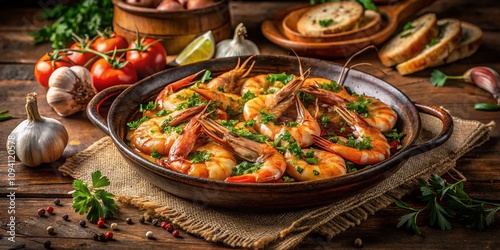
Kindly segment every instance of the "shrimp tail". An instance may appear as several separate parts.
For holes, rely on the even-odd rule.
[[[155,100],[156,104],[160,105],[160,109],[161,107],[162,104],[162,100],[166,98],[167,96],[184,87],[188,86],[193,83],[193,79],[197,77],[200,74],[206,70],[204,68],[203,70],[188,76],[173,83],[169,84],[160,92]]]
[[[275,98],[277,103],[283,101],[288,98],[293,98],[293,97],[301,88],[303,84],[305,79],[307,78],[310,73],[310,68],[303,73],[303,74],[298,77],[295,78],[290,82],[278,91],[275,94]]]

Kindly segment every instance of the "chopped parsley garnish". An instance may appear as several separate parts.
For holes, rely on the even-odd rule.
[[[212,80],[211,73],[211,71],[210,70],[206,70],[200,80],[201,83],[206,83],[204,82]]]
[[[154,147],[153,150],[151,154],[151,157],[157,159],[159,159],[161,156]]]
[[[400,38],[404,38],[412,34],[414,32],[409,31],[409,32],[404,33],[400,35]]]
[[[250,173],[254,172],[260,169],[263,164],[264,163],[253,163],[245,161],[244,161],[234,166],[232,176],[236,176]]]
[[[164,116],[170,113],[172,113],[166,110],[161,110],[154,115],[158,117]]]
[[[245,122],[244,125],[246,127],[253,127],[255,123],[255,120],[249,120]]]
[[[339,140],[337,143],[350,147],[356,148],[360,150],[365,150],[373,148],[371,144],[372,138],[367,136],[362,136],[361,138],[363,139],[359,140],[358,140],[351,134],[350,136],[349,134],[346,142],[342,141]]]
[[[300,166],[296,166],[297,171],[298,173],[302,173],[304,169]]]
[[[267,113],[263,111],[259,111],[259,113],[261,116],[261,122],[264,124],[271,122],[275,120],[276,120],[276,116],[273,114]]]
[[[283,182],[287,183],[291,182],[295,182],[295,179],[291,177],[287,176],[283,176],[282,178]]]
[[[141,123],[145,122],[145,121],[149,120],[149,117],[145,116],[144,116],[138,120],[127,123],[127,126],[132,130],[137,129]]]
[[[333,19],[328,19],[324,20],[319,20],[319,25],[322,27],[326,27],[330,26],[333,22]]]
[[[293,80],[294,76],[293,74],[288,75],[284,72],[280,74],[270,74],[266,77],[266,81],[270,83],[275,83],[273,82],[279,81],[285,84],[286,84],[292,80]]]
[[[414,27],[411,21],[407,23],[406,23],[403,28],[404,31],[411,29],[415,28]]]
[[[336,81],[332,80],[331,79],[330,83],[319,83],[317,82],[318,87],[320,88],[334,92],[338,92],[342,90],[342,86],[339,85]]]
[[[429,42],[430,43],[426,45],[426,48],[429,48],[439,43],[440,39],[441,38],[434,38]]]
[[[312,95],[308,93],[303,92],[299,92],[297,95],[297,96],[301,101],[305,103],[306,102],[313,102],[315,101],[315,97]]]
[[[285,126],[290,127],[296,127],[300,124],[298,122],[292,121],[291,122],[287,122],[285,125]]]
[[[146,104],[140,104],[139,107],[139,112],[150,111],[154,110],[159,106],[152,101],[150,101]]]
[[[330,122],[330,119],[324,114],[323,113],[320,117],[321,124],[322,123],[325,125]]]
[[[256,95],[252,92],[248,91],[246,92],[242,95],[242,99],[246,102],[256,97]]]
[[[217,91],[222,92],[220,93],[224,93],[224,88],[222,87],[217,87]]]
[[[316,176],[320,174],[317,170],[314,170],[312,171],[315,176]]]
[[[357,112],[360,115],[366,117],[368,117],[368,107],[371,103],[371,100],[368,99],[361,95],[353,102],[348,102],[346,105],[346,106],[348,110]]]
[[[398,133],[397,129],[395,128],[391,130],[390,130],[385,133],[385,137],[392,141],[396,141],[400,142],[400,139],[405,136],[405,134],[401,132],[402,133]]]
[[[203,100],[199,94],[197,93],[193,93],[193,95],[189,97],[186,101],[181,102],[176,108],[176,110],[182,110],[193,107],[202,105],[207,103],[207,101]]]
[[[163,133],[167,133],[176,132],[177,134],[181,134],[183,130],[183,126],[186,124],[184,123],[182,124],[181,124],[177,126],[169,126],[167,125],[163,127]]]
[[[192,161],[192,163],[199,163],[207,161],[211,159],[211,156],[209,151],[205,150],[201,151],[195,151],[194,153],[190,153],[188,157],[188,159]]]
[[[262,93],[263,95],[272,94],[276,92],[277,90],[274,88],[269,88],[269,89],[265,91]]]
[[[244,127],[240,127],[236,128],[235,125],[240,122],[238,121],[240,120],[221,120],[220,124],[238,135],[257,142],[262,143],[269,141],[270,137],[259,133],[254,133],[245,128],[249,126],[252,127],[255,122],[254,120],[250,120],[246,122],[245,121]]]
[[[357,166],[356,168],[356,164],[353,164],[355,163],[349,161],[345,161],[346,165],[347,173],[350,173],[358,171]]]

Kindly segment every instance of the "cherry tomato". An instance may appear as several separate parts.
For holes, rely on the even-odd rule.
[[[153,74],[166,68],[166,60],[167,54],[163,46],[159,42],[152,39],[141,39],[133,42],[127,47],[130,49],[138,49],[138,51],[136,50],[127,51],[126,56],[127,61],[132,63],[137,72],[139,78],[143,78]]]
[[[70,60],[65,53],[60,52],[52,53],[48,53],[44,55],[35,63],[34,70],[34,74],[36,79],[38,83],[42,85],[43,87],[48,88],[48,82],[49,78],[53,71],[59,68],[65,66],[70,67],[74,64]]]
[[[72,51],[68,53],[68,58],[76,65],[85,66],[86,63],[97,55],[94,54],[89,52],[84,53]],[[75,42],[75,43],[71,45],[70,49],[75,50],[81,50],[86,49],[91,47],[91,46],[90,42],[89,42],[85,44],[84,42],[83,47],[81,42]],[[92,65],[91,63],[85,67],[89,69],[90,69]]]
[[[123,59],[116,58],[112,59],[106,58],[99,58],[93,65],[90,71],[92,76],[94,86],[98,92],[99,91],[115,85],[126,84],[133,84],[138,80],[136,71],[135,70],[131,63],[129,63]]]
[[[126,39],[123,37],[113,32],[109,33],[104,33],[94,41],[93,46],[95,50],[104,53],[112,51],[116,49],[125,49],[128,47],[128,43]],[[118,53],[118,55],[122,54],[124,53]]]

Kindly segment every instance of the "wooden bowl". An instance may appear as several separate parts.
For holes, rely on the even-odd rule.
[[[327,204],[362,191],[386,178],[398,170],[401,165],[414,155],[427,151],[443,143],[451,136],[453,125],[451,116],[443,109],[429,105],[414,103],[404,94],[394,86],[376,77],[354,69],[349,70],[345,77],[344,85],[355,92],[377,97],[397,111],[399,117],[396,126],[404,135],[401,150],[382,162],[352,173],[334,178],[303,182],[281,183],[231,183],[194,177],[176,172],[153,163],[141,156],[127,145],[126,136],[128,129],[126,124],[137,115],[139,105],[154,99],[162,89],[169,84],[203,69],[211,70],[213,78],[235,68],[239,58],[232,57],[210,60],[165,70],[132,85],[124,85],[112,87],[98,93],[88,105],[87,112],[89,119],[98,127],[111,137],[120,154],[137,173],[161,189],[174,195],[191,201],[197,204],[242,210],[265,211],[290,210]],[[286,56],[260,55],[254,57],[255,64],[252,71],[252,75],[274,72],[284,72],[298,75],[299,69],[297,57]],[[301,58],[302,67],[311,70],[310,76],[338,79],[343,66],[337,64],[310,58]],[[440,119],[443,125],[441,132],[434,138],[428,141],[417,143],[421,127],[419,112],[427,113]],[[105,119],[100,115],[99,106],[112,96],[116,96]]]
[[[261,26],[261,30],[264,36],[272,42],[286,49],[292,50],[299,55],[318,58],[335,58],[348,57],[354,53],[370,45],[380,45],[392,36],[398,27],[399,23],[435,1],[436,0],[400,0],[397,4],[389,5],[379,6],[379,11],[382,18],[382,23],[379,31],[371,35],[348,40],[323,42],[311,42],[295,41],[290,39],[286,36],[282,25],[285,17],[292,11],[305,7],[305,5],[294,6],[277,12],[272,16],[264,21]]]
[[[309,36],[301,34],[297,30],[297,23],[303,14],[311,8],[306,6],[306,8],[302,8],[292,11],[283,19],[282,23],[284,35],[290,40],[295,41],[311,43],[320,42],[330,42],[350,40],[369,36],[379,31],[381,27],[382,23],[381,15],[374,11],[366,10],[362,19],[358,25],[358,27],[348,31],[331,34],[326,34],[323,36]]]
[[[170,11],[158,10],[154,8],[141,7],[128,4],[120,0],[113,0],[114,7],[113,26],[115,32],[120,35],[124,36],[127,40],[132,41],[136,39],[136,29],[140,31],[141,36],[145,35],[149,38],[160,39],[166,50],[168,55],[174,55],[179,54],[186,45],[190,43],[193,39],[211,29],[216,42],[229,38],[231,36],[232,30],[229,11],[228,0],[223,0],[212,6],[206,8],[200,9],[180,11]]]

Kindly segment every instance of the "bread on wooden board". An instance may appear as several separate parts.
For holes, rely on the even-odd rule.
[[[433,38],[437,37],[439,30],[437,23],[437,16],[433,13],[428,13],[406,24],[403,31],[402,31],[391,39],[388,43],[384,45],[378,54],[381,62],[385,67],[390,67],[402,62],[406,61],[420,53]]]
[[[449,18],[447,19],[442,19],[437,22],[440,30],[438,37],[433,39],[426,47],[423,51],[416,56],[396,66],[397,71],[402,75],[407,75],[426,68],[447,57],[457,46],[460,42],[462,36],[461,27],[461,21],[456,19]]]
[[[436,66],[453,62],[470,56],[475,53],[478,49],[480,45],[482,40],[483,34],[482,30],[477,26],[473,24],[466,22],[462,21],[461,26],[462,36],[459,45],[451,52],[449,56],[433,65],[431,66]]]
[[[361,19],[364,13],[364,9],[362,5],[357,2],[347,1],[342,1],[340,2],[329,2],[313,6],[301,16],[297,23],[297,31],[302,34],[308,36],[322,36],[326,34],[331,34],[348,30],[355,26]]]

